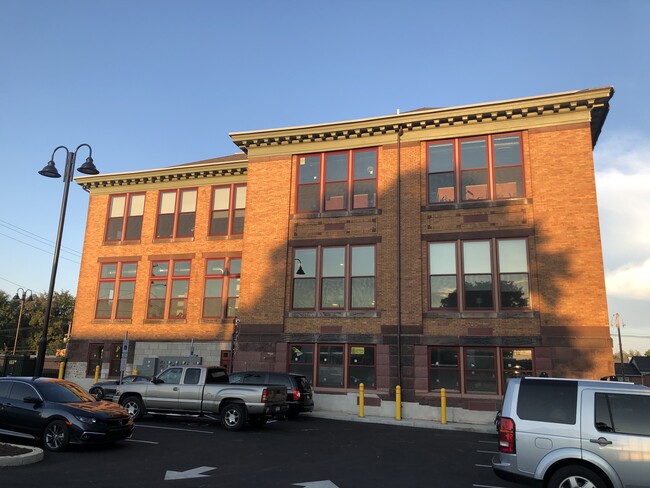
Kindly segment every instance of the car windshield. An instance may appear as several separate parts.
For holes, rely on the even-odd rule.
[[[38,388],[45,400],[53,402],[62,403],[93,402],[97,400],[87,393],[76,384],[67,382],[57,382],[47,381],[45,382],[39,383]]]

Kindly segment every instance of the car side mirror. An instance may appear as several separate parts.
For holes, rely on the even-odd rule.
[[[159,379],[155,377],[153,378],[152,378],[151,382],[155,384],[165,383],[164,382],[164,381]]]
[[[26,397],[22,400],[26,403],[31,404],[38,405],[42,403],[42,401],[40,398],[36,397]]]

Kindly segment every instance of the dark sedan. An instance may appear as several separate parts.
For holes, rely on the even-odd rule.
[[[48,378],[33,378],[5,377],[0,379],[0,434],[32,439],[41,439],[45,448],[51,451],[62,451],[70,443],[80,444],[103,443],[119,441],[130,437],[134,428],[133,421],[122,407],[110,402],[98,401],[76,384],[68,381]]]
[[[108,380],[93,384],[88,391],[98,400],[106,399],[111,401],[116,391],[116,387],[120,384],[120,380]],[[129,375],[122,378],[122,383],[143,382],[150,382],[152,377],[140,375]]]

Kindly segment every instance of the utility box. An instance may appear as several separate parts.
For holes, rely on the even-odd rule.
[[[20,376],[33,376],[35,371],[36,359],[32,358],[28,355],[9,355],[5,358],[5,362],[3,370],[3,376],[11,376],[15,377]]]

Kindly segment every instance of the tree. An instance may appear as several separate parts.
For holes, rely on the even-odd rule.
[[[644,356],[650,357],[650,349],[648,350],[644,353]]]
[[[623,351],[623,362],[626,363],[634,356],[639,356],[642,354],[637,350],[632,350],[632,349],[627,351]],[[620,363],[620,353],[618,352],[613,355],[615,363]]]

